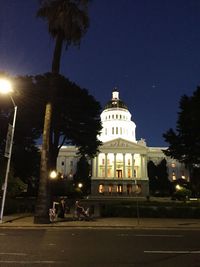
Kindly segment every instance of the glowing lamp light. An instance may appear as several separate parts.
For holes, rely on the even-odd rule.
[[[49,177],[52,179],[56,179],[57,177],[57,173],[54,169],[52,172],[51,170]]]
[[[78,185],[78,188],[82,188],[83,186],[82,182],[81,184],[80,182]]]
[[[175,188],[177,189],[175,190],[181,190],[182,188],[178,183]]]
[[[8,94],[12,92],[13,91],[11,82],[5,79],[0,79],[0,93],[3,94]]]

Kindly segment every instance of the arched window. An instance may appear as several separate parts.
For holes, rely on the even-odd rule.
[[[113,185],[111,184],[109,184],[108,188],[108,192],[111,196],[113,189]]]
[[[99,184],[99,189],[98,190],[100,194],[104,193],[104,185],[103,184]]]
[[[117,187],[117,192],[118,194],[122,194],[123,192],[123,185],[122,184],[118,184]]]

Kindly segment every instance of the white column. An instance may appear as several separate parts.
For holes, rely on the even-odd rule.
[[[134,162],[135,164],[134,158],[134,154],[132,154],[132,178],[136,178],[134,176]]]
[[[125,154],[123,152],[123,178],[126,178],[126,174],[125,163]]]
[[[147,170],[147,157],[148,156],[144,155],[144,178],[147,178],[148,177]]]
[[[143,178],[144,176],[144,156],[145,155],[141,154],[141,170],[140,177]]]
[[[107,153],[105,153],[105,178],[107,178]]]
[[[114,178],[116,178],[116,153],[114,153]]]

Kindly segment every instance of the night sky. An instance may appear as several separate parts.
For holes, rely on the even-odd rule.
[[[92,95],[104,106],[111,97],[112,88],[118,87],[121,99],[127,104],[133,120],[136,124],[136,139],[144,138],[149,146],[166,146],[162,134],[171,127],[175,128],[180,97],[184,94],[191,96],[200,81],[200,0],[93,0],[89,11],[91,20],[89,29],[81,43],[80,48],[72,47],[63,52],[61,68],[61,73],[82,87],[87,88]],[[48,32],[45,22],[35,15],[40,3],[36,0],[0,0],[0,71],[6,71],[12,75],[29,75],[43,73],[50,71],[54,43]]]

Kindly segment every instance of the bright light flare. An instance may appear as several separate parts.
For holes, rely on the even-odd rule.
[[[83,184],[82,183],[78,183],[78,188],[82,188],[83,186]]]
[[[177,191],[178,189],[178,191],[182,189],[182,188],[178,183],[175,187]]]
[[[57,177],[57,173],[54,169],[52,172],[51,170],[49,177],[52,179],[56,179]]]
[[[3,94],[8,94],[12,92],[13,91],[11,82],[8,80],[4,79],[0,79],[0,93]]]

